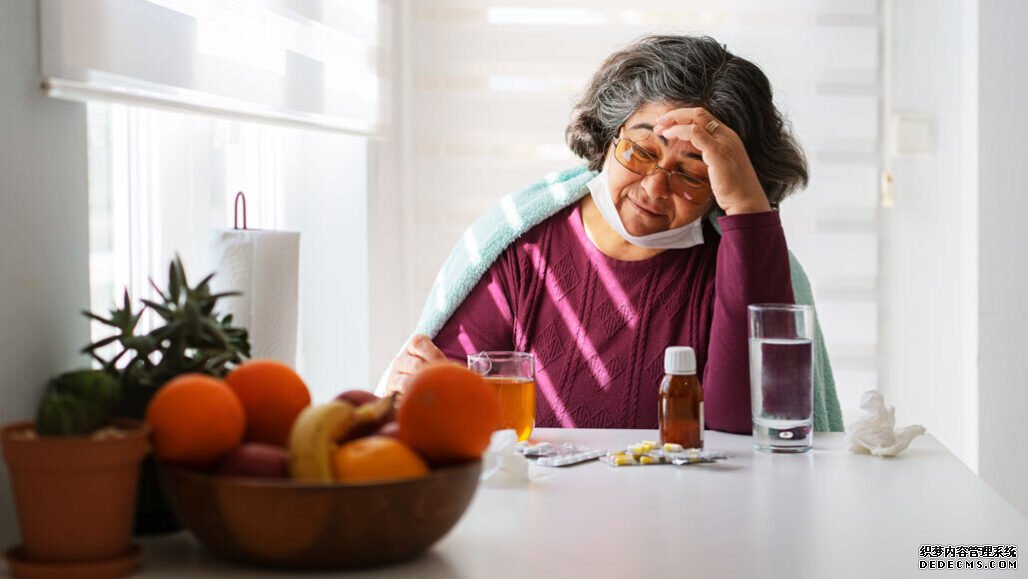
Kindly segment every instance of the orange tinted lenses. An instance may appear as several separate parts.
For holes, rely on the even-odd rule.
[[[706,181],[685,173],[676,171],[669,171],[659,166],[657,158],[640,147],[634,142],[623,137],[616,140],[614,156],[622,166],[634,173],[645,176],[649,175],[656,171],[665,173],[669,190],[691,202],[698,204],[704,204],[711,195],[710,186]]]

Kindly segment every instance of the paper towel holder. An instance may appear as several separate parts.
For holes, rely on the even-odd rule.
[[[234,229],[239,230],[239,222],[240,210],[239,212],[240,200],[242,203],[242,210],[243,230],[247,230],[247,212],[245,195],[243,191],[239,191],[235,196],[234,205]]]

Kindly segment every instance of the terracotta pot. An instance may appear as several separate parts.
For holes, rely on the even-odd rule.
[[[7,463],[22,537],[24,558],[32,561],[49,562],[71,562],[94,561],[122,556],[129,550],[140,463],[149,450],[149,427],[138,422],[127,422],[117,425],[128,433],[125,437],[96,439],[89,436],[73,437],[28,437],[24,434],[34,426],[30,421],[5,426],[1,433],[4,459]]]

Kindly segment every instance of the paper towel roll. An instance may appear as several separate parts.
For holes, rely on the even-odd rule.
[[[297,350],[298,316],[299,232],[240,229],[216,231],[212,251],[216,274],[210,283],[214,291],[240,291],[244,295],[225,298],[219,301],[220,314],[233,314],[233,325],[248,328],[251,347],[251,357],[274,359],[295,367]]]

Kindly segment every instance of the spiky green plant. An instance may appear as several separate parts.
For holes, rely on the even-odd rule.
[[[215,308],[219,299],[240,294],[236,292],[212,293],[208,284],[215,274],[210,274],[194,286],[189,286],[180,257],[176,256],[170,265],[168,289],[164,292],[150,279],[161,301],[142,299],[143,305],[138,312],[134,310],[126,289],[122,306],[113,308],[107,319],[86,310],[84,315],[116,330],[115,334],[89,345],[82,350],[101,364],[101,370],[79,370],[58,375],[51,380],[37,411],[36,430],[42,436],[67,436],[88,434],[110,423],[126,395],[133,387],[151,391],[178,375],[193,371],[223,378],[234,365],[251,354],[247,329],[233,326],[231,314],[218,318]],[[162,319],[163,324],[147,333],[137,335],[136,327],[148,307]],[[99,352],[115,342],[119,347],[112,357],[105,359]],[[132,410],[132,414],[142,413],[140,407]],[[148,393],[140,398],[147,401]]]
[[[126,289],[121,307],[115,307],[106,318],[84,310],[84,315],[114,329],[114,334],[89,345],[82,350],[98,361],[104,370],[118,377],[123,387],[158,387],[180,374],[195,372],[224,378],[234,364],[238,364],[251,355],[247,329],[232,325],[232,315],[219,316],[215,310],[220,299],[241,294],[235,291],[212,293],[209,283],[215,274],[210,274],[194,286],[189,285],[181,260],[177,255],[170,265],[168,287],[163,292],[151,278],[150,282],[160,300],[142,299],[143,306],[138,312],[134,311]],[[163,324],[144,334],[136,334],[136,326],[148,307],[161,318]],[[116,342],[120,347],[118,352],[108,359],[100,355],[101,349]]]

